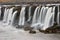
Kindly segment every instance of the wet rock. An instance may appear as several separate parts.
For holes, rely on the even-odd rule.
[[[49,28],[45,30],[47,31],[48,30],[49,33],[57,33],[57,30],[58,32],[60,28],[57,24],[53,24],[55,25]]]
[[[56,23],[51,27],[50,27],[45,30],[41,30],[39,29],[40,32],[47,33],[60,33],[60,26],[56,25],[58,24]]]
[[[30,30],[29,33],[34,34],[36,34],[36,31],[34,30]]]

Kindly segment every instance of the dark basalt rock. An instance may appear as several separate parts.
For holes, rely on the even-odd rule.
[[[47,33],[60,33],[60,26],[57,26],[57,23],[55,23],[54,26],[50,27],[45,30],[41,30],[39,29],[40,32]]]
[[[34,34],[36,34],[36,31],[34,30],[30,30],[29,33]]]

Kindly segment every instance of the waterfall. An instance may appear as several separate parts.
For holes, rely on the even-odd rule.
[[[53,7],[52,12],[53,15],[52,15],[50,23],[50,27],[53,26],[55,22],[54,21],[55,16],[54,18],[55,12],[55,8],[57,7]]]
[[[44,30],[50,27],[50,22],[51,24],[52,17],[54,14],[54,12],[52,12],[52,7],[50,7],[47,12],[45,19],[43,30]]]
[[[10,8],[9,10],[7,22],[7,24],[10,24],[11,20],[14,7]]]
[[[32,21],[31,27],[36,27],[37,26],[36,23],[37,25],[37,20],[39,16],[40,7],[39,6],[35,9]]]
[[[6,22],[7,22],[8,15],[9,11],[9,9],[5,8],[3,19],[4,24]]]
[[[46,7],[42,7],[41,10],[39,17],[41,18],[38,19],[40,19],[39,21],[42,25],[43,19],[43,12],[45,8]]]
[[[44,24],[45,17],[48,9],[48,7],[44,7],[44,5],[41,9],[40,14],[38,19],[39,27],[40,28],[42,28]]]
[[[6,23],[8,25],[8,24],[13,25],[14,23],[17,22],[19,28],[20,26],[25,26],[25,22],[27,25],[29,24],[29,26],[36,28],[36,29],[38,28],[44,30],[46,29],[53,26],[56,21],[57,22],[59,26],[60,25],[60,12],[59,12],[59,6],[58,6],[58,13],[55,12],[56,11],[56,6],[49,6],[49,7],[45,7],[45,6],[43,6],[41,7],[41,6],[38,6],[36,7],[36,6],[22,6],[22,8],[21,8],[21,12],[20,9],[19,9],[21,6],[19,6],[19,8],[17,6],[16,9],[14,9],[15,7],[13,7],[11,8],[8,6],[8,7],[3,7],[3,10],[4,10],[4,14],[2,10],[2,14],[1,14],[1,11],[2,9],[1,9],[2,7],[0,6],[0,16],[3,17],[3,22],[4,22],[4,25]],[[57,16],[57,18],[55,16]],[[55,18],[57,19],[55,20]],[[17,19],[16,21],[15,19]],[[26,21],[28,22],[26,23]],[[20,14],[19,11],[20,11]],[[56,15],[56,14],[58,14]],[[18,9],[17,8],[18,8]],[[5,9],[5,10],[4,9]],[[18,13],[18,14],[17,13]],[[18,17],[18,18],[17,18]],[[32,23],[31,23],[32,22]],[[16,24],[15,25],[16,25]],[[30,25],[31,24],[31,25]]]
[[[19,21],[18,25],[23,26],[25,22],[25,8],[27,7],[23,6],[20,13]]]
[[[31,10],[32,6],[30,6],[29,8],[28,15],[28,19],[27,21],[28,23],[31,19]]]
[[[59,10],[60,10],[58,5],[58,9],[57,18],[57,22],[59,26],[60,24],[60,14]]]
[[[12,16],[11,21],[11,25],[12,25],[16,16],[17,12],[18,11],[15,11]]]

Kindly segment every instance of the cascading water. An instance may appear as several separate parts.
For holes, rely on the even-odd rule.
[[[10,24],[11,20],[14,7],[13,7],[10,9],[9,10],[7,22],[7,24]]]
[[[52,8],[51,6],[48,10],[46,15],[44,24],[43,29],[44,30],[50,27],[50,23],[52,22],[49,22],[53,19],[51,19],[54,14],[54,11],[52,14]]]
[[[11,20],[11,24],[12,26],[17,13],[17,11],[15,11],[12,16]]]
[[[34,27],[36,30],[38,28],[44,30],[50,27],[53,26],[54,23],[54,19],[55,17],[54,16],[55,16],[55,6],[54,7],[46,7],[44,6],[41,8],[41,6],[36,7],[36,9],[34,8],[33,12],[32,12],[32,6],[29,7],[29,9],[26,6],[22,6],[22,8],[21,11],[19,10],[20,11],[20,15],[19,14],[17,15],[17,13],[18,11],[15,11],[13,12],[14,7],[11,8],[9,9],[7,7],[5,8],[4,15],[3,15],[3,22],[6,22],[8,26],[8,24],[13,25],[13,24],[16,18],[17,18],[16,15],[18,16],[18,19],[17,20],[19,19],[19,23],[17,22],[19,26],[25,26],[25,24],[24,24],[27,18],[28,18],[27,22],[30,22],[32,20],[32,24],[31,24],[31,27]],[[60,18],[59,17],[60,17],[60,13],[59,10],[58,10],[57,19],[56,18],[58,24],[60,24]],[[26,15],[29,16],[26,18]],[[27,10],[28,10],[28,14],[27,14]],[[1,11],[1,8],[0,8],[0,11]],[[0,12],[0,15],[1,15],[1,12]],[[34,15],[33,15],[33,12],[34,12]],[[40,8],[41,8],[41,11]],[[30,26],[30,23],[29,26]],[[36,10],[34,11],[34,10]],[[32,17],[32,16],[34,16]],[[59,8],[58,9],[59,9]],[[27,10],[26,9],[27,9]],[[26,14],[26,15],[25,14]],[[19,15],[19,16],[18,16]],[[16,17],[16,18],[15,18]],[[26,19],[25,18],[26,18]]]
[[[35,27],[36,29],[36,27],[38,24],[37,25],[37,20],[39,16],[40,7],[39,6],[35,9],[32,21],[31,27]]]
[[[32,6],[30,6],[29,9],[28,13],[29,11],[28,15],[28,19],[27,21],[28,23],[31,19],[31,10]]]
[[[25,8],[27,7],[23,6],[20,13],[19,21],[18,25],[23,26],[25,22]]]
[[[8,15],[9,11],[9,9],[5,8],[3,19],[4,24],[6,22],[7,22]]]
[[[43,14],[45,7],[42,7],[40,14],[40,22],[42,25],[43,21]]]
[[[57,7],[53,7],[52,12],[52,16],[50,22],[50,27],[55,25],[53,24],[55,23],[54,20],[55,16],[54,18],[55,12],[55,8]]]
[[[45,18],[48,8],[49,7],[42,7],[40,13],[39,17],[38,18],[38,22],[39,28],[43,28],[42,27],[44,23]]]
[[[59,26],[60,24],[60,16],[59,7],[58,5],[58,9],[57,18],[57,22]]]

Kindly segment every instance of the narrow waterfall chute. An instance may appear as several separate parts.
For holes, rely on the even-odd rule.
[[[30,6],[29,9],[28,13],[29,11],[28,15],[28,19],[27,21],[28,23],[31,19],[31,10],[32,6]]]
[[[7,22],[8,15],[9,11],[9,9],[5,8],[3,19],[3,22]]]
[[[60,10],[58,5],[58,9],[57,18],[57,24],[60,25]]]
[[[42,13],[40,13],[41,15],[40,14],[41,18],[41,24],[44,24],[44,22],[46,15],[48,8],[49,7],[44,7]]]
[[[37,18],[38,20],[39,14],[40,7],[39,6],[35,9],[32,21],[31,27],[36,27],[38,25],[36,25],[38,21]]]
[[[11,20],[14,7],[10,8],[9,10],[7,22],[7,24],[10,24]]]
[[[18,25],[19,25],[23,26],[25,22],[25,8],[27,7],[23,6],[20,13],[19,21]]]
[[[55,22],[54,21],[55,16],[54,18],[55,12],[55,8],[57,7],[53,7],[52,11],[52,15],[50,23],[50,27],[54,25]]]
[[[40,13],[38,22],[39,21],[41,24],[41,18],[43,11],[44,7],[42,7]]]
[[[14,20],[17,13],[17,11],[15,11],[12,16],[11,21],[11,25],[13,25]]]

